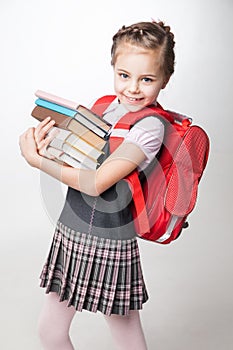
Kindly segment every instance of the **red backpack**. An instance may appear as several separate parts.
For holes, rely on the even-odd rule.
[[[165,110],[159,105],[156,107],[152,105],[137,112],[129,112],[122,117],[115,126],[112,135],[109,140],[110,144],[110,152],[114,151],[125,138],[113,134],[122,134],[118,131],[124,130],[128,130],[138,121],[148,116],[157,116],[165,125],[165,134],[162,147],[154,160],[146,170],[139,173],[137,169],[125,178],[129,185],[132,193],[133,201],[132,210],[136,232],[138,236],[144,239],[163,244],[169,243],[177,238],[180,234],[183,228],[188,227],[187,218],[188,214],[194,209],[197,198],[198,184],[207,163],[209,151],[209,138],[203,129],[195,125],[191,125],[191,119],[177,113]],[[102,117],[104,112],[115,99],[117,96],[105,96],[97,100],[92,108],[95,113]]]

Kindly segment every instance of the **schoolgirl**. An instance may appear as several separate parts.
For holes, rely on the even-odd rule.
[[[117,349],[146,350],[147,346],[141,325],[139,312],[148,298],[146,287],[144,282],[137,240],[129,206],[131,199],[131,194],[123,178],[135,169],[145,170],[161,147],[165,128],[159,119],[149,116],[134,125],[126,136],[124,142],[110,155],[107,146],[105,152],[106,156],[97,170],[76,169],[53,161],[46,150],[51,138],[46,135],[55,122],[48,117],[35,128],[29,128],[20,138],[20,145],[22,154],[30,166],[37,168],[69,186],[64,207],[59,218],[48,257],[41,273],[41,285],[46,291],[45,303],[40,317],[39,326],[40,337],[44,349],[52,350],[65,350],[74,349],[69,334],[70,325],[76,311],[87,310],[93,312],[99,311],[103,313],[112,333]],[[103,118],[113,125],[128,111],[135,112],[156,103],[160,90],[165,87],[174,70],[174,37],[169,27],[160,22],[139,22],[129,26],[124,26],[114,35],[111,52],[116,100],[110,104]]]

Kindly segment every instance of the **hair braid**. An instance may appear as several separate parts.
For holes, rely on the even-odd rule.
[[[155,50],[161,48],[163,52],[163,57],[162,68],[165,76],[168,80],[174,71],[174,63],[175,59],[174,48],[175,43],[174,40],[174,36],[170,29],[170,27],[165,25],[163,21],[155,22],[154,20],[151,22],[141,22],[137,23],[127,26],[123,26],[118,31],[113,37],[113,44],[111,50],[112,62],[113,66],[115,64],[117,48],[122,43],[127,43],[149,49]]]

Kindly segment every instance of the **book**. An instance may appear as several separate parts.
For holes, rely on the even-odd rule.
[[[86,166],[72,157],[64,152],[51,146],[48,146],[47,149],[48,153],[53,156],[55,157],[55,161],[56,161],[59,163],[65,163],[71,166],[72,167],[80,169],[88,169]]]
[[[103,149],[111,132],[111,125],[87,108],[75,102],[67,100],[41,90],[37,90],[36,94],[37,98],[35,102],[36,105],[31,113],[33,117],[40,121],[42,121],[49,116],[55,121],[55,125],[49,131],[47,136],[52,135],[51,140],[47,150],[50,154],[54,156],[54,160],[60,162],[64,162],[73,167],[88,169],[96,169],[99,164],[98,159],[104,154]]]
[[[111,125],[96,115],[90,110],[83,106],[79,105],[76,110],[71,109],[52,102],[39,98],[35,101],[36,105],[37,105],[54,111],[76,119],[77,120],[83,125],[90,129],[91,130],[99,136],[103,138],[108,138],[111,127]]]
[[[64,143],[62,147],[62,150],[67,154],[73,158],[77,160],[81,163],[85,165],[87,168],[95,170],[99,164],[96,159],[89,157],[81,151],[77,149],[66,143]]]
[[[94,126],[98,126],[99,128],[103,130],[108,134],[112,126],[112,125],[107,122],[106,121],[95,114],[90,110],[87,108],[81,105],[79,105],[76,110],[77,110],[78,113],[74,116],[78,121],[81,116],[92,123]]]
[[[80,105],[75,102],[59,97],[50,93],[46,92],[42,90],[37,90],[35,93],[36,96],[41,99],[49,101],[67,108],[76,110],[78,107]]]
[[[61,106],[65,107],[69,109],[78,111],[78,113],[84,116],[86,115],[88,118],[90,120],[101,127],[102,128],[108,132],[111,127],[111,125],[105,121],[96,114],[91,111],[87,108],[77,103],[57,96],[42,90],[38,90],[34,93],[39,99],[48,101]]]
[[[61,129],[63,129],[68,130],[77,135],[93,147],[98,148],[96,149],[102,150],[106,143],[106,140],[100,137],[94,133],[86,127],[81,124],[75,119],[69,117],[65,115],[48,109],[43,107],[37,106],[32,110],[31,114],[34,118],[41,122],[42,121],[49,116],[55,121],[55,126]]]
[[[39,106],[44,107],[51,110],[58,112],[70,117],[74,117],[77,112],[75,110],[59,105],[52,102],[51,102],[38,98],[37,100],[36,98],[35,104]]]
[[[65,141],[66,143],[71,145],[74,148],[80,150],[82,150],[82,152],[92,158],[97,159],[103,154],[104,154],[104,152],[95,147],[93,147],[88,143],[80,137],[72,133],[67,137],[67,138]]]
[[[96,161],[104,152],[98,148],[94,147],[77,135],[73,134],[71,131],[57,128],[58,127],[52,127],[48,133],[48,135],[53,135],[55,131],[55,135],[54,137],[50,143],[50,145],[58,149],[64,150],[64,144],[66,144],[72,147],[85,155],[90,158]]]

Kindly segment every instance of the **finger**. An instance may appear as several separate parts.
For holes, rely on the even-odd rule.
[[[46,149],[48,145],[49,145],[51,141],[49,137],[44,139],[37,145],[38,150],[41,151],[42,149]]]
[[[37,128],[36,127],[35,133],[35,137],[37,142],[39,142],[46,136],[50,129],[54,126],[55,122],[56,121],[52,120],[50,121],[45,125],[43,127],[41,126]]]
[[[54,120],[51,120],[47,125],[42,128],[39,134],[41,137],[45,137],[53,126],[54,126],[55,122]]]
[[[48,120],[46,124],[42,124],[42,123],[38,125],[36,129],[39,133],[44,130],[48,130],[51,126],[55,124],[55,121],[53,120]]]
[[[56,136],[59,132],[60,131],[55,130],[50,133],[52,134],[50,134],[38,142],[37,145],[38,150],[42,150],[43,148],[47,148],[47,147]]]
[[[37,125],[36,130],[36,134],[39,134],[44,127],[51,121],[51,117],[48,117],[46,118],[41,122]]]
[[[51,117],[49,116],[47,117],[42,121],[39,123],[37,127],[41,128],[45,126],[51,119]]]
[[[56,129],[52,129],[46,137],[47,138],[51,139],[50,140],[50,141],[54,139],[60,132],[60,131],[57,127]]]

